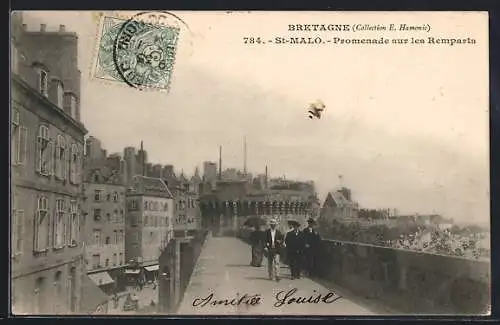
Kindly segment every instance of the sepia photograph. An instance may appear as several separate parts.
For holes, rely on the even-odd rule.
[[[18,11],[11,13],[10,185],[10,309],[13,316],[59,315],[264,316],[491,315],[488,12],[192,11],[146,10],[142,11]]]

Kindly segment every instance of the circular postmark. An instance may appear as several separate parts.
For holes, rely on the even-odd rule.
[[[114,39],[112,57],[117,76],[130,86],[139,89],[152,88],[168,90],[170,86],[175,60],[181,25],[186,25],[182,20],[172,13],[164,12],[141,12],[126,20],[113,34]]]

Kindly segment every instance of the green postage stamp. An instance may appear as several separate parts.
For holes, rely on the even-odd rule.
[[[94,62],[91,77],[107,81],[121,83],[140,90],[152,89],[168,91],[170,86],[175,62],[175,58],[180,31],[179,27],[169,23],[164,14],[155,12],[143,12],[132,16],[127,19],[121,16],[101,15],[100,20],[100,25]]]

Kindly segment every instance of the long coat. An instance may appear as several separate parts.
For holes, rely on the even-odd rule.
[[[283,247],[284,240],[284,236],[278,229],[274,230],[276,231],[275,236],[275,245],[273,249],[272,244],[272,240],[271,229],[267,229],[264,236],[265,240],[265,247],[269,249],[269,253],[272,255],[276,254],[280,254]]]
[[[321,242],[321,238],[317,231],[313,229],[307,228],[302,231],[305,247],[304,252],[304,259],[303,261],[305,269],[309,271],[309,273],[314,275],[319,271],[319,267],[318,262],[320,261],[318,257],[320,254]]]
[[[285,241],[287,250],[287,256],[291,257],[296,256],[300,256],[303,252],[305,245],[304,237],[303,234],[299,231],[292,230],[287,233]]]

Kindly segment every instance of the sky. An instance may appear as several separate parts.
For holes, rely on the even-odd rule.
[[[156,91],[140,92],[125,85],[104,83],[92,77],[98,22],[91,12],[60,12],[24,12],[24,19],[29,29],[38,29],[40,23],[45,23],[48,31],[62,24],[79,35],[78,64],[82,74],[81,116],[89,134],[99,138],[109,153],[122,152],[125,146],[139,146],[142,139],[151,163],[174,164],[176,171],[190,175],[207,160],[218,161],[219,144],[222,148],[223,168],[243,168],[243,137],[247,138],[248,170],[254,174],[263,173],[267,164],[271,176],[285,176],[289,179],[314,180],[321,198],[340,185],[338,175],[343,175],[343,185],[352,189],[354,197],[363,208],[396,208],[402,213],[440,213],[459,222],[489,222],[488,59],[487,16],[476,13],[447,13],[399,14],[290,12],[286,13],[258,12],[175,12],[189,27],[182,30],[169,94]],[[476,45],[353,46],[273,45],[251,46],[243,43],[243,37],[316,36],[306,32],[293,34],[287,31],[288,24],[294,23],[431,24],[431,33],[397,32],[391,35],[370,32],[334,35],[341,37],[428,37],[475,37]],[[322,99],[327,108],[321,119],[309,119],[306,113],[309,103]]]

